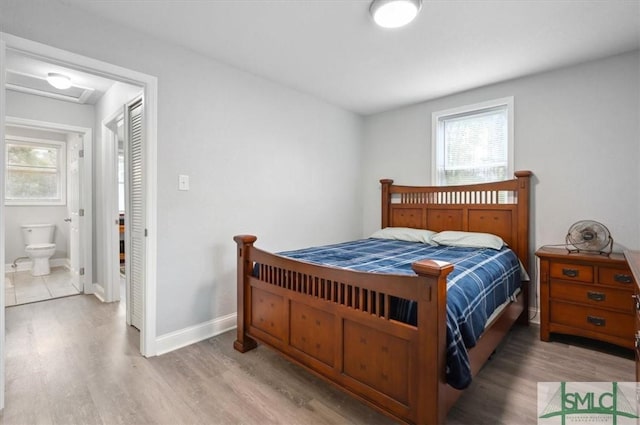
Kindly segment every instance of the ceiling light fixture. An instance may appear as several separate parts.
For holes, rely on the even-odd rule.
[[[411,22],[417,15],[421,7],[421,0],[373,0],[370,6],[370,13],[377,25],[386,28],[396,28],[404,26]]]
[[[47,80],[49,84],[58,89],[62,90],[67,89],[71,87],[71,79],[67,76],[62,74],[56,73],[48,73]]]

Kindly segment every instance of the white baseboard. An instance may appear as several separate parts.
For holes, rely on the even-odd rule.
[[[237,325],[237,313],[233,313],[209,321],[160,336],[156,338],[156,355],[161,355],[200,341],[213,337],[236,327]]]
[[[5,272],[17,272],[30,271],[32,267],[32,261],[26,257],[19,259],[16,263],[15,269],[11,263],[5,265]],[[70,260],[67,258],[54,258],[49,261],[51,267],[65,267],[70,269]]]
[[[540,310],[533,307],[530,307],[529,310],[530,323],[540,325]]]
[[[105,299],[104,288],[100,285],[96,283],[93,283],[92,286],[93,289],[92,294],[98,298],[101,302],[105,302]]]

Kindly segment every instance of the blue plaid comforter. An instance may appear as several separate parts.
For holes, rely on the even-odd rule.
[[[447,290],[447,382],[456,389],[465,389],[471,382],[471,373],[467,350],[475,345],[493,311],[510,297],[520,285],[520,263],[514,252],[506,246],[501,250],[426,245],[421,243],[382,239],[365,239],[356,241],[278,253],[284,256],[317,264],[376,273],[414,274],[410,264],[424,258],[446,261],[453,264],[455,269],[448,275]],[[415,325],[417,318],[415,302],[396,298],[392,303],[391,317]]]

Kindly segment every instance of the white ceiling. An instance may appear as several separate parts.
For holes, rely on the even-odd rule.
[[[171,43],[176,44],[317,97],[349,110],[366,115],[517,77],[604,57],[640,48],[640,0],[423,0],[422,11],[415,21],[403,29],[387,30],[376,27],[368,15],[369,0],[133,0],[125,1],[59,0],[64,3]]]

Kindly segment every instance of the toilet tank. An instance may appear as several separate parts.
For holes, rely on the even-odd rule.
[[[22,232],[25,245],[41,244],[54,242],[54,238],[55,224],[27,224],[25,225],[21,225]]]

